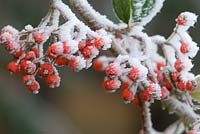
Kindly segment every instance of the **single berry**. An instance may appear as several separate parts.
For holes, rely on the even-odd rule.
[[[29,85],[26,86],[26,89],[29,91],[31,91],[37,94],[39,89],[40,89],[40,85],[39,84],[36,80],[34,81]]]
[[[33,37],[36,43],[42,43],[44,40],[44,33],[38,31],[33,33]]]
[[[179,78],[181,74],[179,73],[181,72],[172,72],[171,75],[172,80],[175,82],[179,80],[181,78]]]
[[[32,60],[36,59],[36,56],[34,51],[30,51],[28,52],[27,52],[24,59],[27,60],[34,61]]]
[[[177,71],[181,71],[182,70],[184,66],[182,61],[179,59],[177,59],[174,65],[174,66]]]
[[[32,84],[35,80],[35,79],[34,75],[24,75],[22,78],[22,82],[26,85],[32,85]]]
[[[186,84],[186,89],[189,91],[194,91],[197,85],[198,84],[194,81],[187,81]]]
[[[173,89],[173,85],[170,80],[166,80],[164,84],[165,86],[168,90],[172,90]]]
[[[131,80],[134,80],[138,78],[139,76],[139,69],[135,67],[133,67],[129,73],[128,76]]]
[[[62,66],[67,65],[68,61],[66,57],[62,56],[60,56],[56,58],[55,61],[58,66]]]
[[[45,63],[41,64],[39,68],[38,69],[38,75],[43,76],[41,77],[45,77],[54,73],[54,68],[52,64],[47,62],[48,63]]]
[[[97,71],[103,71],[105,68],[104,64],[101,60],[97,59],[96,58],[93,62],[93,68]]]
[[[170,93],[169,92],[167,88],[166,87],[162,87],[161,90],[161,99],[164,99],[168,97]]]
[[[119,87],[120,89],[121,82],[117,79],[106,79],[105,81],[104,79],[103,86],[106,90],[106,91],[113,92],[117,90]]]
[[[183,80],[179,80],[177,83],[177,86],[179,90],[184,90],[186,85],[184,81]]]
[[[180,51],[183,53],[187,53],[189,48],[187,47],[189,47],[187,43],[186,42],[182,42],[180,47]]]
[[[19,72],[20,68],[19,69],[19,64],[15,61],[11,61],[7,66],[8,69],[11,73],[15,73]]]
[[[124,89],[122,92],[122,98],[125,100],[123,101],[130,102],[134,99],[134,93],[129,89]]]
[[[52,75],[48,75],[45,79],[46,83],[46,85],[51,88],[59,87],[60,83],[60,77],[59,76],[55,74],[50,74]]]
[[[111,63],[106,69],[105,71],[107,76],[109,76],[109,78],[113,78],[118,77],[121,73],[121,68],[119,64],[115,63]]]
[[[182,16],[178,16],[176,20],[178,25],[185,25],[186,22],[185,21],[183,17]]]

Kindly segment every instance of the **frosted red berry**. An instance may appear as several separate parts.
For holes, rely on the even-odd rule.
[[[123,97],[124,101],[128,101],[128,102],[132,101],[134,97],[134,93],[129,89],[124,89],[122,92],[122,99]]]
[[[36,80],[34,81],[29,85],[26,86],[26,88],[29,92],[30,91],[37,93],[36,90],[37,92],[40,88],[40,85],[39,84]]]
[[[185,21],[183,17],[182,16],[178,16],[176,20],[178,25],[185,25],[186,22]]]
[[[166,87],[162,87],[161,90],[161,99],[164,99],[168,97],[170,93],[169,92],[167,88]]]
[[[103,62],[98,59],[95,59],[93,62],[93,68],[97,71],[103,71],[105,67]]]
[[[43,63],[43,65],[42,63],[38,69],[38,75],[43,76],[41,77],[45,77],[54,73],[54,68],[52,64],[50,63]]]
[[[105,71],[107,76],[111,77],[109,78],[114,78],[120,75],[121,71],[120,65],[116,63],[111,63],[106,69]]]
[[[182,70],[184,66],[182,61],[179,59],[177,59],[174,65],[174,66],[177,71],[181,71]]]
[[[121,82],[117,79],[106,79],[105,81],[104,79],[103,86],[107,91],[112,91],[110,92],[116,91],[119,87],[120,89]]]
[[[31,51],[27,52],[24,59],[26,60],[30,60],[31,61],[35,59],[36,59],[36,55],[34,51]]]
[[[44,41],[44,34],[41,32],[38,31],[33,33],[33,37],[36,43],[40,43]]]
[[[180,51],[183,53],[187,53],[189,48],[188,44],[186,42],[182,42],[180,47]]]
[[[196,85],[197,85],[195,81],[187,81],[186,84],[186,89],[189,91],[194,91],[196,87]]]
[[[26,85],[32,85],[32,84],[35,80],[35,79],[34,75],[24,75],[22,78],[22,82]]]
[[[171,75],[172,80],[175,82],[179,80],[181,78],[179,78],[181,74],[179,73],[181,72],[172,72]]]
[[[24,60],[20,62],[20,66],[23,74],[33,74],[36,70],[36,65],[30,61]]]
[[[62,66],[67,65],[68,61],[66,57],[62,56],[60,56],[56,58],[55,61],[58,66]]]
[[[183,80],[179,80],[177,83],[177,85],[178,89],[183,90],[185,89],[185,85],[186,86],[184,81]]]
[[[130,72],[129,71],[128,77],[133,80],[137,79],[139,76],[139,69],[135,67],[133,67]]]
[[[46,85],[51,88],[59,87],[60,83],[60,77],[59,76],[55,74],[50,74],[52,75],[48,75],[45,79],[46,83]]]
[[[11,73],[15,73],[19,72],[20,68],[19,69],[19,64],[15,61],[11,61],[7,66],[8,69]]]

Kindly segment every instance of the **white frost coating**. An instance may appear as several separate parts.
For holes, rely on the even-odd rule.
[[[161,98],[161,94],[162,96],[161,91],[160,85],[156,84],[154,84],[154,89],[152,93],[153,98],[157,99],[158,100],[162,99]]]
[[[13,36],[17,35],[19,31],[13,27],[9,25],[5,26],[1,31],[3,32],[1,33],[6,32],[7,32],[11,34]]]
[[[118,55],[118,56],[115,61],[115,62],[120,63],[124,62],[129,60],[129,56],[127,55]]]
[[[32,31],[33,30],[33,26],[29,24],[25,26],[25,30],[28,31]]]
[[[143,18],[142,19],[140,24],[144,26],[145,25],[150,22],[157,13],[160,12],[160,11],[163,6],[163,4],[165,0],[155,0],[155,4],[148,16]]]
[[[190,80],[195,80],[195,78],[194,74],[187,72],[182,71],[181,74],[180,79],[184,81],[185,82],[189,81]]]
[[[179,32],[183,31],[187,31],[189,28],[194,26],[194,25],[197,21],[197,15],[193,13],[189,12],[184,12],[180,14],[179,17],[183,18],[184,22],[184,23],[185,24],[181,25],[176,24],[178,25],[177,31],[181,31]]]
[[[73,6],[75,6],[84,18],[91,23],[92,27],[94,27],[98,29],[100,28],[111,29],[125,28],[128,25],[124,24],[115,25],[117,24],[115,24],[111,21],[104,15],[102,15],[98,12],[94,10],[92,6],[86,1],[88,0],[70,0],[70,2],[71,2]]]
[[[96,36],[101,36],[99,37],[103,39],[103,41],[104,44],[102,50],[106,50],[110,48],[111,46],[112,41],[111,38],[104,29],[101,29],[96,31],[98,35]]]

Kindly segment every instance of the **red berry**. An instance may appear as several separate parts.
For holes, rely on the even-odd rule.
[[[85,68],[86,64],[86,62],[82,57],[78,56],[74,57],[70,57],[72,58],[70,59],[68,65],[71,69],[75,71],[79,71],[84,68]]]
[[[33,37],[36,43],[40,43],[44,41],[44,33],[38,31],[33,33]]]
[[[81,51],[84,47],[85,49],[86,43],[86,42],[87,41],[83,40],[79,42],[78,47]]]
[[[88,46],[82,49],[82,53],[84,57],[89,58],[92,54],[93,49],[92,51],[93,47],[93,46]]]
[[[105,71],[107,76],[111,77],[109,78],[114,78],[119,76],[121,71],[121,68],[119,64],[115,63],[111,63],[106,69]]]
[[[182,42],[180,47],[180,51],[183,53],[187,53],[189,48],[187,47],[189,47],[187,43],[186,42]]]
[[[52,64],[50,63],[43,63],[43,65],[42,63],[38,69],[38,75],[43,76],[41,77],[45,77],[54,73],[54,68]]]
[[[121,85],[121,89],[126,89],[130,87],[131,83],[132,82],[122,82]]]
[[[134,80],[138,78],[139,76],[139,69],[135,67],[133,67],[129,73],[128,76],[131,80]]]
[[[24,60],[20,62],[20,66],[23,74],[33,74],[36,70],[36,65],[30,61]]]
[[[178,25],[185,25],[186,22],[185,21],[183,17],[182,16],[178,16],[176,20]]]
[[[161,90],[161,99],[164,99],[169,96],[170,93],[169,92],[167,88],[166,87],[162,87]]]
[[[51,45],[47,50],[47,52],[46,52],[48,56],[52,59],[55,59],[59,56],[63,54],[63,44],[59,42],[55,43],[51,44]]]
[[[67,59],[66,57],[60,56],[55,59],[56,63],[58,66],[62,66],[67,65],[68,60]]]
[[[34,51],[31,51],[27,52],[24,59],[32,61],[37,58],[36,57],[36,56]]]
[[[51,88],[59,87],[60,83],[60,77],[59,76],[55,74],[50,74],[52,75],[48,75],[45,79],[46,83],[46,85]]]
[[[22,56],[23,52],[24,51],[20,49],[20,50],[17,51],[13,53],[13,57],[16,58],[20,58],[18,57]]]
[[[122,92],[122,97],[124,100],[125,101],[129,102],[133,100],[134,96],[134,93],[129,89],[124,89]]]
[[[160,70],[164,67],[166,66],[165,62],[158,62],[157,65],[157,69]]]
[[[177,83],[177,85],[178,89],[183,90],[185,89],[185,85],[186,86],[184,81],[183,80],[179,80]]]
[[[70,49],[69,51],[69,44],[66,42],[64,42],[63,45],[63,54],[65,54],[69,53]]]
[[[182,61],[179,59],[177,59],[174,65],[174,66],[177,71],[181,71],[182,70],[184,66]]]
[[[40,89],[40,85],[39,84],[36,80],[34,81],[29,85],[26,86],[26,89],[29,91],[31,91],[35,93],[38,93],[38,90]]]
[[[104,63],[98,59],[95,59],[93,63],[93,68],[97,71],[103,71],[105,68]]]
[[[13,61],[11,61],[7,66],[8,70],[12,73],[16,73],[19,72],[20,68],[19,70],[19,64],[17,62]]]
[[[96,41],[94,41],[94,45],[97,49],[101,49],[104,43],[102,38],[97,38],[93,39]]]
[[[117,90],[119,87],[120,89],[121,82],[117,79],[106,79],[105,81],[104,79],[103,86],[107,91],[113,92]]]
[[[155,87],[153,84],[149,84],[151,85],[145,87],[143,91],[141,91],[140,96],[143,101],[148,101],[152,98],[152,94]]]
[[[194,91],[197,85],[195,81],[187,81],[186,84],[186,89],[189,91]]]
[[[139,106],[139,102],[140,104],[139,99],[136,95],[133,100],[133,105],[138,106]]]
[[[167,80],[165,82],[165,86],[168,90],[172,90],[173,88],[173,83],[172,85],[171,81]]]
[[[32,85],[32,84],[35,80],[35,79],[34,75],[24,75],[22,78],[22,82],[26,85]]]
[[[171,75],[172,80],[175,82],[178,80],[179,80],[180,74],[181,76],[180,72],[172,72]]]

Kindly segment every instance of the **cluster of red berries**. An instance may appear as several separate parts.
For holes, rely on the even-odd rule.
[[[130,103],[131,101],[134,105],[138,105],[140,101],[139,100],[145,101],[149,101],[153,99],[165,99],[169,94],[169,90],[165,87],[161,88],[160,85],[157,84],[147,77],[148,75],[148,71],[146,67],[141,64],[138,60],[132,57],[132,58],[126,55],[127,56],[122,56],[120,55],[114,60],[110,58],[106,59],[106,57],[100,57],[94,61],[93,66],[95,69],[101,71],[101,70],[105,70],[106,76],[103,83],[103,86],[107,92],[114,92],[121,88],[122,90],[122,98],[124,99],[125,103]]]
[[[88,34],[86,39],[82,39],[79,43],[73,40],[71,41],[66,41],[62,42],[60,41],[52,43],[43,54],[43,47],[41,47],[49,37],[47,36],[48,34],[41,31],[34,31],[30,32],[30,31],[26,32],[26,31],[19,32],[14,28],[10,26],[7,26],[2,29],[0,36],[0,44],[5,47],[6,50],[12,55],[14,59],[7,66],[8,70],[12,73],[22,73],[22,81],[25,85],[27,90],[31,91],[34,93],[38,93],[40,86],[39,82],[36,79],[36,75],[45,79],[46,85],[51,88],[59,87],[60,83],[60,78],[56,66],[63,66],[68,65],[72,70],[76,71],[80,71],[81,69],[90,67],[92,61],[99,53],[99,49],[107,49],[110,42],[105,42],[103,37],[99,36],[98,37],[94,36]]]
[[[132,102],[136,104],[139,104],[134,102],[144,101],[148,101],[156,99],[165,99],[169,95],[171,90],[184,91],[193,91],[196,86],[195,78],[193,74],[189,72],[193,66],[190,58],[193,58],[196,54],[198,50],[197,43],[193,42],[191,38],[187,32],[188,27],[192,26],[195,22],[196,16],[187,12],[183,13],[176,19],[179,30],[175,29],[178,32],[183,31],[179,34],[175,33],[174,37],[172,37],[172,42],[170,41],[168,45],[172,45],[171,48],[175,49],[175,57],[169,61],[166,60],[167,57],[160,56],[159,53],[160,58],[154,59],[156,55],[153,55],[153,58],[148,61],[151,65],[149,66],[143,61],[138,58],[140,57],[131,57],[127,55],[121,56],[121,55],[116,58],[111,60],[107,57],[101,57],[95,60],[93,64],[95,69],[100,71],[105,70],[106,76],[103,83],[103,87],[107,90],[105,91],[113,92],[117,91],[120,87],[122,90],[122,98],[127,102]],[[152,48],[156,54],[158,49]],[[123,40],[121,38],[115,41]],[[142,49],[137,51],[144,51]],[[132,51],[131,48],[128,50]],[[140,53],[146,53],[142,52],[137,52]]]

